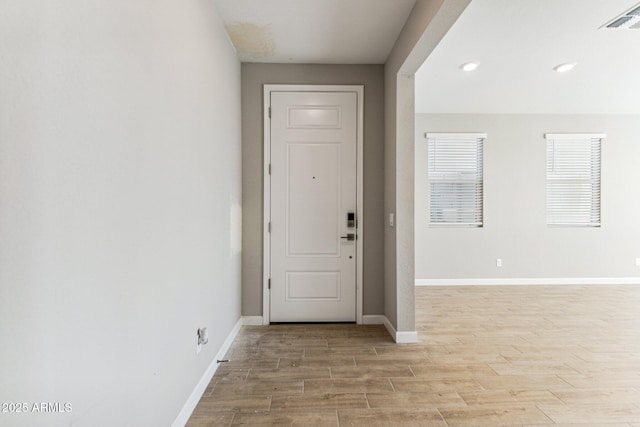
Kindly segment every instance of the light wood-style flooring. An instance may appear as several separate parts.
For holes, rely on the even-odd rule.
[[[416,292],[416,316],[419,344],[395,345],[383,326],[327,325],[277,325],[266,327],[244,327],[226,356],[230,361],[219,368],[188,423],[189,427],[244,425],[357,426],[555,426],[640,427],[640,286],[478,286],[474,287],[417,287]]]

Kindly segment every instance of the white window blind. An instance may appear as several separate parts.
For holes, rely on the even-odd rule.
[[[483,144],[486,134],[454,134],[428,133],[428,174],[430,193],[430,204],[429,225],[482,227],[483,221]]]
[[[554,226],[574,226],[599,227],[601,222],[600,208],[601,192],[601,140],[606,136],[602,134],[546,134],[547,146],[547,224]]]

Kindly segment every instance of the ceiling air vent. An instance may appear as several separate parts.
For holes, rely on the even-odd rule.
[[[618,16],[600,28],[617,29],[640,29],[640,3],[632,8],[628,11]]]

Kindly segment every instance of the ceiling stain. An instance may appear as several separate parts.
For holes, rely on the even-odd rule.
[[[273,56],[275,52],[275,44],[271,27],[271,24],[261,25],[245,22],[234,22],[226,25],[226,29],[232,43],[236,49],[239,55],[247,57],[247,59],[255,59]]]

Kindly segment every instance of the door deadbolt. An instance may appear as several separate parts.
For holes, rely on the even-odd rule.
[[[354,228],[355,226],[355,213],[353,212],[348,212],[347,215],[347,228]]]

